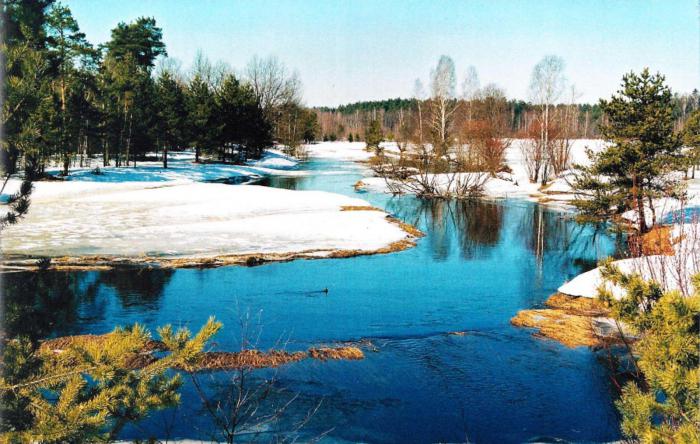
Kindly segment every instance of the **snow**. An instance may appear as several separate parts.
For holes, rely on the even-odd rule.
[[[262,159],[246,165],[233,165],[213,163],[194,163],[194,154],[190,152],[171,153],[167,169],[162,168],[162,162],[139,162],[137,167],[108,167],[100,169],[101,174],[93,174],[93,167],[73,168],[67,180],[35,182],[29,214],[18,224],[3,231],[2,253],[36,256],[76,256],[93,255],[130,257],[141,256],[196,257],[265,253],[297,253],[311,250],[325,252],[348,250],[375,251],[408,236],[400,227],[386,219],[386,213],[379,211],[340,211],[343,206],[368,207],[367,201],[324,192],[286,190],[252,185],[232,185],[210,182],[223,179],[255,180],[266,175],[308,175],[309,171],[299,170],[297,160],[277,150],[268,150]],[[19,180],[13,179],[6,184],[5,197],[19,188]]]
[[[340,211],[341,206],[368,206],[365,201],[325,192],[284,190],[259,186],[243,186],[190,182],[155,183],[149,182],[111,183],[71,182],[40,182],[32,199],[32,208],[22,223],[7,228],[3,235],[3,253],[8,254],[23,254],[35,256],[90,255],[125,256],[213,256],[227,254],[284,253],[312,250],[375,250],[406,237],[406,233],[396,225],[389,222],[382,211]]]
[[[306,144],[307,151],[309,156],[319,158],[352,161],[365,161],[374,156],[374,152],[366,151],[366,144],[363,142],[321,142],[307,145]]]
[[[700,272],[700,225],[696,223],[673,225],[670,236],[675,251],[674,255],[655,255],[617,260],[612,263],[624,273],[637,273],[647,280],[654,280],[665,290],[680,290],[685,294],[693,292],[691,277]],[[558,292],[572,296],[597,297],[597,290],[603,283],[599,267],[581,274],[558,288]],[[618,299],[625,294],[623,289],[618,286],[608,283],[604,284],[612,293]]]
[[[679,260],[677,256],[654,255],[640,258],[631,258],[614,261],[614,265],[618,267],[620,271],[626,274],[634,273],[639,274],[646,280],[655,280],[666,290],[690,289],[689,276],[698,272],[698,263],[693,260]],[[558,288],[558,292],[572,296],[579,296],[593,298],[597,297],[598,289],[601,285],[610,290],[615,298],[619,299],[625,295],[625,291],[620,287],[604,281],[599,267],[581,274]]]

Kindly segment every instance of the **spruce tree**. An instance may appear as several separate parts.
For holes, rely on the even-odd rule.
[[[664,83],[665,78],[660,74],[652,75],[646,68],[639,76],[633,72],[624,75],[622,87],[610,100],[601,100],[600,105],[606,117],[600,128],[601,136],[612,144],[599,153],[588,152],[592,164],[588,167],[576,166],[582,173],[574,185],[579,196],[573,203],[581,212],[583,218],[600,220],[613,217],[632,209],[636,210],[637,226],[640,233],[646,233],[655,220],[647,221],[645,207],[650,209],[654,217],[653,198],[672,195],[677,192],[678,179],[668,173],[682,168],[680,139],[673,131],[673,108],[671,91]]]
[[[378,119],[373,119],[365,133],[365,139],[368,149],[372,148],[376,150],[379,146],[383,139],[381,124]]]
[[[189,126],[190,140],[195,148],[195,162],[199,162],[201,153],[209,150],[214,147],[215,141],[219,138],[218,129],[215,124],[217,114],[215,97],[213,92],[209,86],[201,76],[195,75],[191,80],[187,88],[186,101],[188,113],[188,122]]]

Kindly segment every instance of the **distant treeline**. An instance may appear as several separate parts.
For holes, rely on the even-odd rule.
[[[332,107],[316,107],[321,133],[326,139],[348,139],[351,134],[353,139],[359,135],[363,140],[365,131],[373,119],[380,119],[383,135],[392,136],[398,132],[398,124],[404,117],[406,113],[414,113],[417,109],[418,99],[393,98],[383,100],[363,101]],[[563,103],[555,106],[559,108],[575,107],[577,117],[574,121],[572,130],[575,138],[594,138],[599,137],[598,127],[604,117],[599,103],[569,105]],[[516,137],[527,129],[539,111],[537,105],[523,100],[510,99],[506,101],[506,106],[500,111],[507,115],[507,136]],[[677,129],[680,129],[690,113],[700,107],[700,94],[696,88],[691,94],[674,95],[674,117]],[[462,108],[469,108],[471,100],[456,100]]]

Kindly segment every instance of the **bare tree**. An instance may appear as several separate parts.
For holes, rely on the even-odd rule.
[[[486,171],[493,176],[505,168],[505,152],[511,143],[511,139],[507,137],[508,123],[507,101],[504,91],[494,84],[489,84],[473,96],[473,118],[463,122],[462,136],[468,147],[467,155],[464,161],[467,169],[474,171]]]
[[[570,168],[572,140],[577,124],[577,111],[576,102],[580,96],[574,84],[569,87],[569,100],[567,104],[557,108],[556,115],[553,120],[555,128],[551,131],[547,147],[551,167],[555,175],[558,175]],[[552,129],[550,123],[550,130]]]
[[[462,98],[467,104],[467,115],[466,117],[469,122],[472,118],[472,102],[478,94],[480,89],[480,83],[477,71],[474,66],[469,66],[462,84]]]
[[[254,56],[245,68],[245,77],[249,82],[264,112],[269,115],[274,112],[275,108],[288,104],[293,103],[297,104],[301,102],[301,82],[296,72],[290,73],[282,62],[277,58],[273,56],[269,56],[265,58]]]
[[[433,135],[433,146],[436,156],[440,157],[448,153],[450,145],[452,144],[452,133],[451,135],[454,114],[457,108],[458,104],[455,97],[456,81],[454,61],[449,57],[444,55],[440,57],[436,67],[431,73],[431,128]]]
[[[536,182],[539,178],[544,185],[548,181],[550,161],[548,157],[550,138],[551,109],[563,93],[566,81],[563,73],[564,69],[564,62],[562,58],[554,55],[547,55],[533,69],[530,85],[530,92],[531,100],[540,108],[538,129],[540,141],[535,147],[540,153],[537,157],[541,158],[540,168],[534,169],[531,179]]]
[[[425,98],[425,90],[422,83],[420,79],[416,79],[414,85],[414,89],[413,96],[416,100],[417,104],[417,117],[418,139],[418,143],[422,145],[424,143],[423,130],[423,122],[422,105]]]
[[[203,409],[213,422],[213,427],[209,432],[213,441],[222,439],[227,443],[232,444],[241,440],[248,442],[256,442],[263,433],[270,438],[265,441],[284,442],[292,442],[296,440],[298,432],[305,426],[318,410],[321,403],[316,403],[300,416],[293,414],[291,406],[298,401],[299,395],[280,387],[276,369],[258,369],[253,365],[243,364],[232,370],[226,371],[226,381],[222,383],[212,374],[208,374],[211,380],[208,384],[202,380],[201,373],[195,370],[189,372],[192,383],[202,403]],[[241,352],[256,349],[261,327],[259,314],[254,320],[247,314],[239,317],[241,334]],[[318,440],[323,434],[312,440]]]

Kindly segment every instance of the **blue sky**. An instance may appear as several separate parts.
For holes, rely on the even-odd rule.
[[[460,83],[469,64],[476,66],[482,84],[495,83],[505,89],[508,96],[526,99],[531,69],[546,54],[557,54],[565,59],[567,77],[583,94],[579,100],[590,102],[608,96],[617,89],[623,73],[647,66],[666,75],[667,81],[675,91],[688,92],[700,85],[700,44],[698,0],[488,0],[437,1],[337,0],[314,1],[148,0],[65,0],[90,41],[99,44],[109,39],[110,31],[119,21],[130,21],[140,16],[153,16],[162,28],[169,55],[180,60],[188,68],[197,50],[201,49],[211,60],[222,60],[240,70],[253,55],[275,54],[289,67],[298,70],[304,86],[304,97],[308,105],[334,105],[361,100],[409,96],[418,76],[427,84],[428,74],[442,53],[454,58]]]

